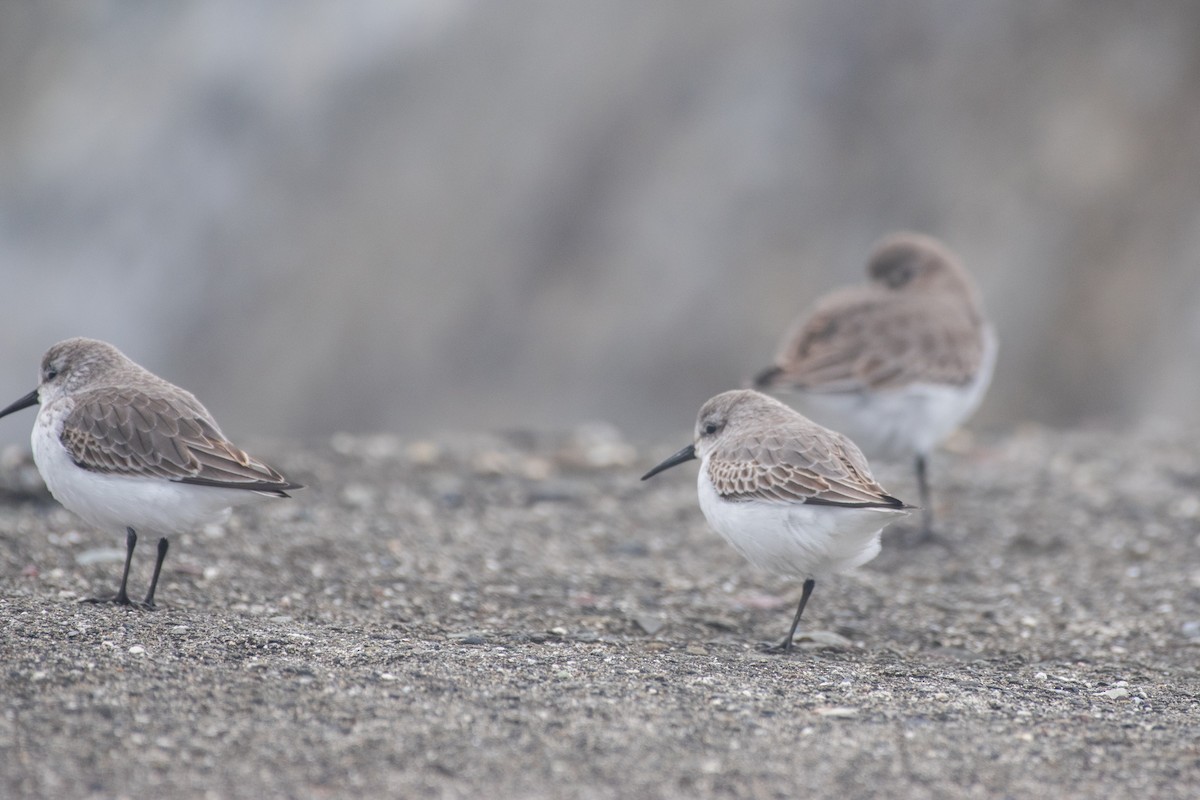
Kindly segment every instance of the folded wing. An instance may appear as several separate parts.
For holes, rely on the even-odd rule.
[[[822,505],[854,507],[872,507],[901,510],[907,507],[903,502],[891,496],[874,480],[860,451],[841,434],[823,429],[809,433],[803,444],[797,444],[794,438],[787,444],[770,435],[749,438],[736,449],[714,452],[708,461],[709,476],[717,492],[728,501],[801,502]]]
[[[98,389],[81,396],[64,423],[61,441],[76,464],[96,472],[130,476],[162,478],[195,485],[248,490],[286,496],[286,490],[300,488],[273,468],[254,458],[228,441],[200,403],[188,394],[164,398],[136,389],[111,387]]]
[[[982,322],[959,303],[932,301],[921,297],[901,298],[882,293],[834,295],[787,337],[776,368],[763,374],[773,386],[789,386],[810,391],[847,392],[897,387],[923,381],[942,383],[969,383],[982,360]]]

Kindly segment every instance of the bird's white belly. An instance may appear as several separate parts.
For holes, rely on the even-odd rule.
[[[896,509],[835,507],[810,504],[760,501],[726,501],[716,493],[702,466],[698,483],[699,504],[710,525],[744,557],[757,567],[776,573],[814,578],[845,571],[869,562],[880,552],[880,532],[888,524],[907,515],[907,511]]]
[[[871,458],[893,460],[929,454],[973,413],[983,398],[993,373],[997,348],[995,337],[989,329],[985,334],[984,355],[980,369],[970,383],[960,386],[926,383],[917,383],[897,388],[865,392],[825,393],[809,391],[795,394],[795,402],[805,414],[824,426],[845,434]]]
[[[223,521],[230,507],[259,497],[253,492],[189,485],[158,478],[140,478],[92,472],[77,466],[60,442],[55,424],[45,424],[40,420],[34,427],[31,439],[34,460],[51,494],[65,507],[98,528],[121,530],[127,527],[163,534],[178,533],[196,529],[208,523]]]

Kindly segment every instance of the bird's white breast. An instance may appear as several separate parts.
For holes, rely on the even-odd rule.
[[[699,505],[710,525],[744,557],[757,567],[777,573],[808,578],[843,572],[870,561],[880,550],[880,532],[885,526],[909,513],[899,509],[853,508],[797,503],[758,501],[728,501],[719,496],[708,477],[706,465],[701,466],[698,482]]]
[[[191,485],[154,477],[137,477],[93,472],[76,465],[60,441],[62,421],[70,409],[63,404],[53,404],[40,408],[31,437],[34,460],[51,494],[65,507],[96,527],[119,530],[130,527],[136,530],[165,534],[194,530],[206,524],[224,520],[231,506],[250,501],[259,496],[253,492]]]

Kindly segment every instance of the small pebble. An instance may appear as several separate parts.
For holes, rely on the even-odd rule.
[[[848,718],[856,716],[860,711],[855,707],[833,706],[831,707],[822,707],[814,710],[819,716],[831,718]]]

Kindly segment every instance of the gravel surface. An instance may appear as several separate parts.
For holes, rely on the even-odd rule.
[[[639,474],[685,442],[686,424],[677,440],[633,446],[599,425],[560,435],[449,436],[427,441],[341,436],[309,448],[267,442],[252,448],[310,487],[292,499],[241,510],[229,524],[173,539],[156,612],[79,604],[76,599],[115,588],[123,536],[92,531],[51,501],[22,451],[0,459],[0,682],[0,795],[7,797],[561,797],[1101,797],[1196,797],[1200,789],[1200,435],[1021,430],[1003,439],[959,440],[933,464],[941,541],[916,545],[912,523],[889,528],[881,556],[854,574],[819,584],[806,613],[805,640],[790,656],[766,654],[760,645],[784,635],[800,583],[755,572],[707,528],[696,504],[693,465],[639,483]],[[878,469],[883,484],[904,499],[915,493],[907,468]],[[147,545],[134,561],[133,592],[143,593],[153,560]]]

